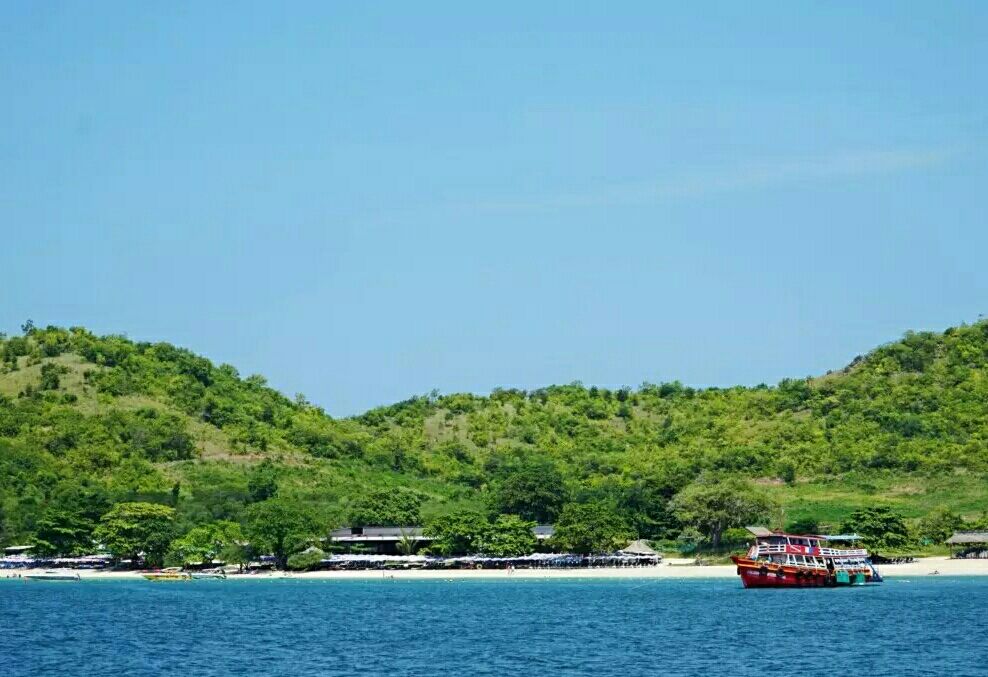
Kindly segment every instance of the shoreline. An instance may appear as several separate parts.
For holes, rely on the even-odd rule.
[[[735,578],[735,565],[695,565],[688,559],[669,559],[656,566],[634,567],[610,567],[559,569],[490,569],[476,570],[466,569],[438,570],[420,569],[293,572],[269,571],[259,573],[230,575],[227,580],[404,580],[498,580],[599,579],[674,579]],[[928,576],[935,571],[944,576],[988,576],[988,560],[951,559],[942,556],[917,559],[914,563],[878,566],[883,577]],[[0,581],[51,571],[78,574],[81,580],[143,580],[141,571],[114,571],[59,569],[12,569],[0,571]]]

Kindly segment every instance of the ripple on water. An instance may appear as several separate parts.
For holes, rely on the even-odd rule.
[[[0,652],[3,675],[189,675],[222,677],[247,674],[403,675],[470,674],[630,675],[765,674],[905,676],[932,675],[988,675],[988,578],[942,578],[907,581],[893,579],[878,587],[828,590],[743,590],[737,580],[367,581],[208,581],[170,585],[128,580],[53,584],[0,581],[0,609],[5,627]]]

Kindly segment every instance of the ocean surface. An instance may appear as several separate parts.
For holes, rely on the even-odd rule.
[[[988,676],[988,578],[925,577],[887,580],[883,585],[849,589],[743,590],[738,580],[309,581],[295,580],[154,583],[141,581],[29,582],[0,579],[0,674],[12,677],[62,675],[173,675],[192,676],[277,675],[645,675],[863,675],[871,677],[921,675]]]

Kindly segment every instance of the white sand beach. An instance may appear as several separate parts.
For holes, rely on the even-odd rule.
[[[570,579],[590,578],[613,579],[623,578],[634,579],[659,578],[677,579],[694,578],[730,578],[736,576],[735,567],[731,565],[697,566],[692,560],[671,558],[656,566],[636,567],[610,567],[567,569],[472,570],[468,569],[442,570],[386,570],[291,572],[261,572],[230,576],[228,580],[264,580],[281,579],[332,580],[439,580],[490,579]],[[879,571],[886,577],[926,576],[936,573],[946,576],[988,576],[988,560],[968,559],[950,559],[946,557],[929,557],[919,559],[912,563],[880,566]],[[77,573],[83,580],[112,580],[141,579],[142,572],[136,571],[65,570],[58,572]],[[0,580],[42,573],[37,568],[0,571]]]

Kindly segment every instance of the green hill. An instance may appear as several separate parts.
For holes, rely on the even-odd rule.
[[[612,390],[573,384],[530,391],[496,390],[488,396],[430,394],[338,421],[300,398],[292,401],[269,387],[261,376],[241,377],[233,366],[219,365],[168,343],[138,343],[119,336],[96,336],[83,329],[26,327],[24,335],[0,338],[0,544],[30,539],[52,510],[69,510],[85,532],[114,504],[129,501],[161,502],[176,508],[181,529],[217,520],[241,521],[248,507],[274,492],[309,507],[326,527],[360,519],[385,522],[428,517],[459,507],[494,508],[551,519],[568,503],[601,502],[613,506],[642,537],[673,538],[683,527],[667,509],[669,498],[698,478],[737,476],[749,478],[780,501],[786,521],[812,519],[835,525],[856,508],[882,502],[915,519],[942,505],[973,520],[988,508],[988,321],[935,333],[913,333],[855,360],[846,368],[815,378],[785,380],[775,386],[694,389],[675,382]],[[541,508],[525,507],[529,496],[542,496]]]

